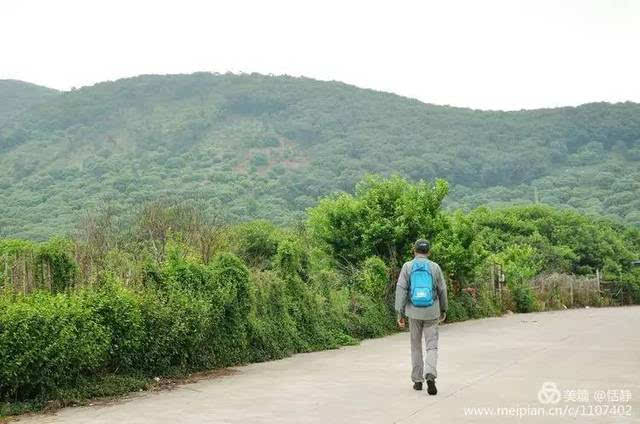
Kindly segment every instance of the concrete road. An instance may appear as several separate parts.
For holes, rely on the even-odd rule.
[[[64,409],[53,415],[42,415],[23,418],[20,423],[132,423],[360,423],[557,422],[640,423],[640,307],[586,309],[515,315],[450,324],[441,327],[438,396],[412,390],[410,379],[409,341],[407,333],[366,341],[359,345],[338,350],[301,354],[282,360],[239,367],[234,374],[182,386],[173,391],[149,393],[109,405]]]

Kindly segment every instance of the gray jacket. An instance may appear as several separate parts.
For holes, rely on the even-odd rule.
[[[395,297],[395,309],[398,314],[403,314],[410,318],[422,320],[437,320],[447,309],[447,291],[446,282],[440,266],[436,263],[429,260],[430,269],[435,280],[436,286],[437,301],[431,307],[416,307],[411,304],[409,297],[410,274],[413,263],[413,259],[403,265],[397,281]],[[416,254],[416,258],[426,258],[426,255]]]

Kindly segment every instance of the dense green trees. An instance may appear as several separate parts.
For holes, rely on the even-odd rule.
[[[447,183],[439,179],[433,186],[421,181],[415,185],[400,177],[385,179],[370,176],[358,185],[355,196],[341,194],[321,200],[317,206],[309,210],[308,225],[312,235],[323,241],[333,256],[343,263],[360,263],[372,255],[380,257],[396,271],[411,255],[412,243],[418,238],[425,237],[432,241],[432,257],[443,266],[456,288],[460,289],[487,280],[487,273],[492,264],[500,264],[511,287],[521,293],[520,288],[542,272],[553,272],[581,275],[593,275],[597,271],[628,293],[639,303],[640,297],[634,294],[640,286],[637,269],[631,264],[640,250],[640,230],[600,218],[592,218],[572,211],[556,209],[543,205],[517,206],[495,210],[479,208],[467,214],[459,211],[452,214],[444,214],[440,207],[447,190]],[[635,281],[635,286],[627,286],[625,281]],[[624,303],[625,297],[619,293],[617,299]]]
[[[314,235],[327,243],[332,249],[333,254],[347,262],[354,262],[373,255],[392,261],[407,255],[413,242],[420,237],[432,239],[443,230],[445,220],[441,213],[441,204],[448,191],[448,184],[442,180],[437,180],[433,186],[421,181],[413,186],[399,176],[386,180],[376,177],[368,177],[357,186],[355,198],[345,193],[323,200],[309,212],[310,218],[309,223]]]
[[[469,210],[477,206],[535,202],[557,205],[638,225],[640,217],[640,177],[637,154],[640,138],[640,105],[595,103],[574,108],[513,112],[487,112],[425,104],[410,99],[336,83],[299,78],[252,75],[200,74],[177,76],[146,76],[104,83],[70,92],[53,94],[43,89],[39,101],[16,101],[3,94],[19,83],[7,82],[0,89],[0,235],[39,239],[68,231],[82,211],[105,202],[127,214],[149,199],[204,199],[208,211],[218,210],[230,219],[268,219],[284,225],[304,220],[304,210],[314,205],[317,198],[338,190],[353,193],[355,185],[365,174],[402,175],[411,180],[445,178],[450,182],[450,194],[444,203],[445,208]]]

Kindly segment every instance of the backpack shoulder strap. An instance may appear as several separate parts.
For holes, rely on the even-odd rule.
[[[436,278],[433,272],[432,267],[432,261],[428,260],[427,261],[428,269],[430,274],[432,278],[433,291],[434,295],[434,299],[438,297],[438,293],[437,288]]]

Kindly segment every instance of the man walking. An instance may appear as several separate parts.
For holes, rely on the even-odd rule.
[[[404,328],[405,324],[404,316],[408,317],[409,322],[412,368],[411,378],[414,383],[413,388],[421,391],[426,378],[428,395],[437,395],[435,380],[437,376],[438,323],[446,317],[447,303],[447,291],[445,279],[439,265],[428,259],[430,251],[430,243],[426,240],[420,239],[415,242],[414,249],[414,259],[404,264],[398,278],[395,296],[395,308],[398,315],[398,324],[400,328]],[[423,361],[422,336],[425,340],[426,354]]]

